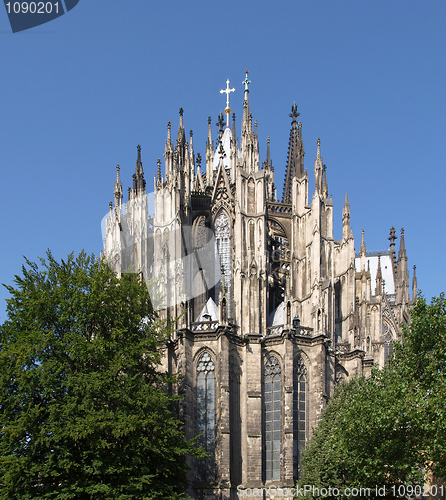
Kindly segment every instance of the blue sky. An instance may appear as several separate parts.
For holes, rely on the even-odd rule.
[[[49,248],[58,259],[82,249],[99,255],[102,248],[101,222],[112,196],[116,163],[120,164],[125,192],[132,181],[138,143],[142,146],[142,160],[148,186],[151,190],[158,157],[162,158],[169,119],[176,135],[179,108],[183,106],[185,129],[194,131],[194,150],[204,156],[208,115],[216,123],[218,113],[225,108],[225,96],[219,93],[228,78],[237,91],[231,95],[231,106],[236,115],[239,132],[242,110],[244,69],[249,68],[251,112],[258,122],[261,161],[265,160],[267,135],[271,137],[271,154],[281,197],[288,144],[291,104],[296,100],[303,125],[305,160],[311,181],[318,136],[327,168],[328,187],[335,206],[334,239],[342,236],[342,205],[346,191],[350,197],[351,219],[357,250],[363,226],[368,250],[388,249],[389,228],[404,228],[410,269],[416,263],[419,285],[427,299],[446,290],[446,273],[443,267],[446,127],[445,66],[446,32],[446,4],[443,0],[415,1],[302,0],[267,2],[261,0],[215,1],[82,0],[71,12],[49,23],[24,32],[12,34],[4,7],[0,6],[1,75],[0,138],[2,234],[0,282],[10,284],[23,263],[23,255],[34,261]],[[0,289],[0,321],[4,321],[6,290]],[[218,128],[213,124],[214,139]]]

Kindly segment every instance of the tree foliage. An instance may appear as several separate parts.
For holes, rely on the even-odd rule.
[[[446,477],[446,412],[444,402],[446,398],[445,370],[446,356],[446,301],[444,295],[439,295],[429,306],[423,298],[418,299],[411,312],[410,325],[404,329],[402,341],[396,346],[394,358],[381,370],[375,369],[370,377],[357,377],[341,385],[327,406],[322,419],[303,455],[303,467],[299,485],[313,485],[317,488],[338,488],[341,492],[348,488],[370,488],[373,496],[377,485],[385,486],[389,498],[393,497],[391,487],[406,484],[415,485],[423,482],[425,471],[431,469],[437,477]]]
[[[124,276],[119,279],[104,263],[84,254],[57,262],[48,251],[46,260],[41,259],[40,266],[26,260],[21,276],[15,276],[15,287],[7,286],[11,295],[7,306],[8,318],[1,327],[0,338],[0,485],[0,498],[115,499],[171,499],[184,498],[186,466],[185,454],[200,454],[193,442],[186,442],[180,428],[180,423],[170,409],[175,399],[165,389],[175,379],[158,371],[162,345],[166,338],[166,332],[151,313],[150,299],[145,285],[139,280]]]
[[[404,329],[403,343],[397,345],[395,357],[395,371],[399,374],[400,378],[408,382],[416,404],[416,411],[414,415],[414,424],[422,437],[420,448],[423,452],[427,466],[438,477],[446,478],[446,318],[446,299],[444,293],[433,299],[429,305],[423,297],[417,300],[411,312],[411,320],[409,326]]]

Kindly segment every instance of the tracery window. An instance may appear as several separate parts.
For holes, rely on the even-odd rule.
[[[199,442],[209,455],[200,463],[198,469],[199,474],[203,481],[212,481],[215,477],[215,369],[212,357],[206,351],[201,357],[197,366],[197,408],[198,432],[201,436]]]
[[[387,324],[383,322],[382,327],[382,333],[385,337],[384,346],[384,363],[385,365],[388,361],[393,355],[394,345],[392,336],[389,328]]]
[[[231,290],[231,264],[230,241],[230,232],[229,221],[226,213],[222,211],[217,217],[214,224],[215,229],[216,249],[216,257],[217,255],[216,263],[219,267],[218,271],[221,273],[221,280],[224,281],[227,297],[227,317],[230,318]],[[218,294],[221,286],[221,282],[216,288],[216,303],[218,300]]]
[[[305,446],[306,436],[307,404],[307,375],[306,368],[301,357],[299,356],[295,359],[293,373],[293,470],[294,480],[298,479],[301,465],[302,453]]]
[[[281,368],[278,359],[272,355],[266,359],[264,375],[264,476],[265,480],[280,480],[281,418]]]

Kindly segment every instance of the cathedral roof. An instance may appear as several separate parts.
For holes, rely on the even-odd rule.
[[[283,301],[270,313],[269,317],[268,326],[273,326],[284,325],[285,323],[285,305]]]
[[[223,163],[226,169],[229,169],[231,166],[231,139],[232,133],[230,127],[226,127],[223,134],[221,141],[221,145],[223,146],[224,157],[223,158]],[[218,142],[214,155],[213,166],[214,171],[218,170],[219,165],[222,152],[220,146],[220,142]]]
[[[217,306],[212,298],[209,298],[206,304],[203,308],[197,320],[197,322],[209,321],[217,321],[218,319],[218,310]]]
[[[375,253],[374,255],[366,255],[366,270],[370,264],[370,271],[372,294],[375,295],[376,291],[375,289],[376,285],[376,278],[378,267],[378,261],[380,256],[382,279],[385,283],[385,292],[388,294],[395,294],[395,285],[394,280],[392,259],[390,253],[382,254]],[[355,257],[355,268],[358,273],[361,269],[361,257]]]

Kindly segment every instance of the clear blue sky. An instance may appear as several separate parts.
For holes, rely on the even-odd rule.
[[[342,236],[342,208],[345,192],[349,195],[356,246],[359,250],[361,230],[364,226],[368,251],[388,248],[389,227],[404,228],[410,269],[417,264],[418,284],[428,299],[446,289],[446,273],[443,263],[444,243],[446,72],[446,2],[442,0],[416,1],[296,0],[271,3],[260,0],[216,1],[82,0],[71,12],[49,23],[22,33],[12,34],[4,7],[0,4],[1,77],[0,82],[0,200],[2,215],[0,282],[10,284],[23,263],[23,255],[34,261],[50,247],[57,259],[82,249],[99,255],[102,248],[101,221],[113,196],[116,163],[120,164],[125,192],[130,184],[135,165],[137,144],[141,144],[143,164],[148,187],[152,188],[157,158],[163,155],[167,121],[171,120],[175,136],[180,106],[184,108],[185,129],[194,131],[194,149],[204,157],[208,115],[216,122],[218,113],[225,108],[225,97],[219,93],[228,77],[237,91],[231,95],[231,105],[238,118],[238,132],[242,113],[244,69],[249,67],[251,111],[258,122],[261,161],[265,160],[267,135],[271,137],[271,152],[280,197],[287,155],[291,104],[296,100],[303,125],[305,163],[312,176],[318,136],[327,168],[328,187],[335,206],[335,239]],[[5,288],[0,291],[0,321],[5,320]]]

